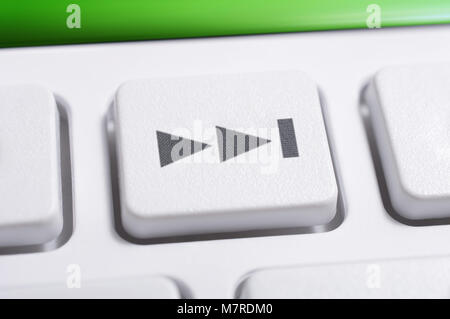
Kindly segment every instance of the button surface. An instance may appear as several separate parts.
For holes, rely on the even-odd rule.
[[[450,65],[435,66],[395,67],[382,70],[375,77],[366,93],[373,128],[392,205],[399,214],[406,218],[414,220],[421,220],[445,217],[450,217],[450,71]]]
[[[313,82],[302,73],[294,72],[265,73],[131,81],[119,87],[115,101],[115,121],[122,222],[127,232],[135,237],[144,238],[282,228],[326,224],[335,217],[338,193],[317,90]]]
[[[303,267],[296,267],[280,269],[262,270],[254,273],[242,284],[239,298],[267,299],[276,298],[308,299],[321,298],[415,298],[450,298],[450,259],[436,259],[415,259],[361,263],[326,265],[318,265]]]
[[[56,238],[61,233],[63,222],[61,186],[61,178],[59,136],[59,117],[56,104],[53,95],[45,89],[30,85],[0,87],[0,247],[5,247],[21,245],[41,244]]]
[[[175,283],[170,279],[163,277],[143,277],[141,278],[124,278],[105,280],[81,281],[78,286],[71,286],[70,289],[65,281],[63,284],[32,285],[19,288],[14,288],[0,289],[0,298],[5,299],[28,298],[75,299],[80,298],[84,299],[94,298],[119,299],[117,298],[134,299],[176,299],[180,298],[180,293]]]

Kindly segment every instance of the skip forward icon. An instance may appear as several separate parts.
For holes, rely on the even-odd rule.
[[[217,142],[220,162],[224,162],[228,160],[267,144],[271,143],[270,139],[259,137],[223,127],[216,126]],[[182,137],[159,131],[156,131],[159,154],[161,168],[165,166],[204,150],[212,145]],[[297,143],[294,128],[292,123],[292,119],[283,119],[278,121],[282,151],[285,158],[292,157],[298,157]]]

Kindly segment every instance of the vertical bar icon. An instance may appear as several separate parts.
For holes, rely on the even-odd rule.
[[[299,157],[297,142],[293,123],[293,119],[279,119],[278,124],[280,139],[282,150],[283,157],[286,158]]]

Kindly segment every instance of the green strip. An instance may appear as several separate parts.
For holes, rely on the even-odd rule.
[[[230,35],[357,28],[367,28],[367,20],[372,13],[370,23],[376,23],[376,12],[367,12],[368,5],[375,4],[381,9],[381,27],[450,23],[450,0],[444,0],[71,0],[0,0],[0,47],[4,47],[122,41]],[[67,19],[70,13],[65,12],[69,4],[78,4],[81,10],[81,28],[67,28]]]

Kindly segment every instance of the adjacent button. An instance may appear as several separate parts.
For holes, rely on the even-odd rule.
[[[130,81],[121,86],[116,94],[114,114],[122,224],[128,233],[136,238],[148,238],[285,228],[320,225],[330,222],[336,214],[338,192],[317,90],[313,82],[300,72],[272,72],[266,73]]]
[[[0,237],[0,247],[37,244],[41,244],[55,239],[61,233],[63,222],[61,186],[60,149],[59,130],[59,115],[53,95],[47,90],[37,86],[25,85],[0,87]]]
[[[371,121],[378,151],[380,155],[385,179],[392,205],[397,213],[410,220],[421,220],[450,217],[450,71],[450,65],[436,65],[435,66],[397,67],[388,68],[381,71],[375,76],[366,93],[366,98],[369,108]]]
[[[29,298],[60,299],[89,299],[93,298],[110,299],[117,299],[121,298],[130,299],[176,299],[180,298],[180,293],[175,283],[167,277],[143,277],[139,278],[135,277],[123,279],[119,278],[111,278],[108,280],[101,280],[83,281],[80,286],[68,287],[66,282],[59,284],[33,285],[25,286],[21,288],[14,288],[0,289],[0,298],[5,299]]]
[[[414,298],[450,298],[450,262],[449,258],[441,259],[416,259],[362,263],[349,263],[330,265],[320,265],[262,270],[254,273],[242,283],[238,298],[268,299],[277,298],[306,299],[325,298],[399,298],[403,299]]]

